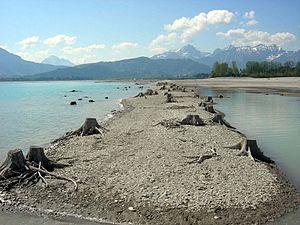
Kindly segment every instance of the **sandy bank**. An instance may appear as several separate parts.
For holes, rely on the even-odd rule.
[[[268,78],[235,78],[229,77],[231,78],[211,78],[207,79],[187,80],[181,80],[171,81],[177,84],[192,87],[208,87],[224,89],[225,88],[238,88],[257,93],[276,94],[286,95],[291,96],[300,96],[300,77],[290,77]]]
[[[74,193],[72,184],[57,180],[48,180],[48,188],[41,183],[35,186],[15,189],[9,193],[5,193],[2,197],[31,207],[63,212],[91,217],[101,218],[118,223],[155,224],[260,224],[271,220],[289,211],[299,205],[300,199],[294,188],[276,168],[257,162],[253,162],[249,157],[237,156],[238,150],[230,150],[224,147],[238,142],[241,138],[240,134],[228,129],[223,126],[210,123],[211,114],[198,107],[199,99],[193,97],[193,92],[172,92],[177,102],[171,103],[165,103],[164,91],[160,91],[158,95],[139,98],[130,98],[123,101],[124,111],[116,113],[114,117],[106,122],[106,128],[110,131],[102,137],[98,135],[82,137],[75,137],[61,142],[47,151],[47,155],[53,160],[72,164],[72,166],[54,172],[71,177],[78,182],[79,190]],[[197,114],[207,122],[205,126],[198,127],[186,125],[170,129],[158,124],[160,121],[173,119],[178,121],[188,114]],[[198,157],[208,151],[213,144],[218,155],[201,163],[189,163],[194,157]]]

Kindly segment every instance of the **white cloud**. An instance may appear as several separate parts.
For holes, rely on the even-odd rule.
[[[253,19],[251,21],[250,19],[247,23],[246,21],[246,25],[250,26],[254,26],[254,25],[258,24],[258,21]]]
[[[161,48],[160,45],[165,44],[169,44],[175,41],[176,41],[177,37],[176,33],[173,32],[165,35],[162,34],[157,37],[153,40],[152,41],[150,44],[150,48],[153,49]]]
[[[275,44],[279,46],[283,46],[295,40],[296,40],[296,38],[294,34],[287,32],[280,32],[273,34],[267,33],[269,32],[251,30],[247,30],[239,28],[237,29],[233,29],[229,30],[226,32],[218,32],[217,35],[223,37],[227,39],[232,40],[232,44],[238,46],[243,46],[247,45],[250,46],[254,46],[260,44],[265,44],[269,45],[271,44]]]
[[[46,50],[41,50],[33,53],[23,52],[19,52],[16,54],[20,56],[24,59],[29,61],[40,62],[44,59],[48,57],[50,54],[50,49],[44,49]]]
[[[77,54],[88,53],[98,49],[104,49],[105,47],[105,45],[101,44],[94,44],[84,47],[82,47],[74,48],[70,46],[67,46],[62,49],[63,54],[68,55],[73,55]]]
[[[156,54],[159,54],[167,51],[167,49],[162,47],[154,47],[149,49]]]
[[[257,22],[259,21],[255,20],[255,11],[251,10],[253,11],[245,12],[244,17],[245,18],[249,21],[245,22],[242,22],[242,25],[253,26],[259,23]]]
[[[255,11],[252,10],[248,12],[245,12],[244,16],[245,18],[250,20],[255,18]]]
[[[134,48],[138,46],[138,45],[137,43],[127,42],[123,42],[112,46],[112,49],[117,50],[122,50],[130,48]]]
[[[75,57],[77,58],[71,61],[78,65],[83,64],[89,63],[98,62],[99,60],[97,56],[92,54],[91,55],[85,54],[87,55],[83,55],[78,58],[79,57]]]
[[[76,36],[69,36],[61,34],[54,36],[46,39],[46,40],[43,41],[44,44],[50,46],[55,46],[61,43],[63,43],[67,45],[71,45],[74,44],[77,38]]]
[[[67,47],[62,48],[61,53],[62,51],[62,57],[70,59],[73,63],[78,64],[89,63],[99,61],[99,60],[96,53],[98,52],[95,50],[104,49],[106,45],[102,44],[92,44],[84,47],[79,47],[75,48],[70,46],[65,46]]]
[[[170,32],[172,31],[176,31],[181,32],[181,37],[182,41],[185,41],[192,37],[195,33],[202,31],[210,25],[223,24],[227,24],[231,23],[234,17],[234,13],[231,12],[227,10],[213,10],[206,13],[202,12],[192,18],[183,17],[175,20],[170,24],[165,25],[165,29]]]
[[[4,45],[0,44],[0,48],[1,48],[7,51],[10,51],[7,45]]]
[[[21,45],[21,49],[23,50],[33,45],[39,41],[39,36],[33,36],[26,38],[23,40],[17,43],[20,45]]]

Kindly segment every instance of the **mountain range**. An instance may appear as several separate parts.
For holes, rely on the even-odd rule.
[[[197,49],[191,45],[187,45],[180,49],[168,51],[161,54],[155,55],[151,59],[166,59],[175,58],[177,59],[188,58],[194,61],[207,65],[211,67],[216,61],[221,62],[225,62],[229,64],[233,61],[236,61],[237,65],[241,68],[245,67],[247,61],[273,61],[282,63],[288,61],[292,61],[296,62],[300,61],[300,50],[296,51],[287,51],[276,45],[265,45],[261,44],[253,47],[247,46],[238,47],[231,45],[223,49],[215,49],[212,53],[202,52]]]
[[[201,73],[209,73],[211,69],[210,67],[199,63],[189,59],[158,59],[156,60],[145,57],[137,57],[139,58],[128,59],[110,62],[102,62],[86,64],[56,70],[35,75],[27,76],[26,79],[33,80],[73,80],[96,79],[135,79],[163,78],[161,77],[168,78],[184,76],[189,76]]]
[[[24,60],[21,57],[11,53],[1,48],[0,49],[0,78],[8,78],[13,76],[16,77],[46,72],[55,70],[60,68],[64,68],[61,66],[57,66],[32,62]]]
[[[3,80],[11,79],[16,80],[64,80],[77,79],[81,80],[86,79],[130,79],[135,78],[139,79],[156,78],[167,78],[192,76],[198,74],[208,74],[216,61],[230,63],[236,60],[238,67],[243,68],[247,61],[268,61],[281,62],[292,61],[296,62],[300,61],[300,50],[296,51],[287,51],[275,45],[261,45],[263,44],[252,47],[249,46],[237,47],[231,45],[223,49],[217,49],[211,53],[200,51],[191,45],[187,45],[179,49],[165,52],[161,54],[155,55],[150,58],[142,57],[117,61],[92,63],[75,66],[67,60],[52,56],[44,60],[43,63],[37,63],[24,60],[20,57],[0,48],[0,79]]]
[[[65,60],[67,59],[57,57],[57,56],[52,55],[48,57],[41,62],[43,64],[48,64],[58,66],[63,66],[70,67],[76,65],[74,64],[68,60]]]

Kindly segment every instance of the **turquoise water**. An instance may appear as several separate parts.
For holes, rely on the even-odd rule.
[[[226,114],[225,119],[238,129],[249,137],[257,140],[258,144],[265,154],[271,157],[277,164],[292,183],[300,190],[300,107],[300,97],[291,97],[276,95],[271,95],[248,93],[242,90],[216,90],[208,88],[203,88],[200,92],[201,95],[206,95],[219,96],[221,93],[225,98],[215,98],[215,102],[217,102],[216,109],[220,110]],[[293,225],[300,224],[300,209],[295,212],[271,224],[281,225],[286,224]]]
[[[118,83],[96,83],[92,81],[72,81],[68,82],[0,82],[0,161],[3,161],[6,156],[7,151],[16,148],[22,148],[26,152],[30,145],[39,145],[48,143],[52,140],[61,136],[66,132],[78,128],[84,121],[88,117],[95,117],[99,122],[106,118],[110,111],[120,109],[119,100],[123,98],[134,95],[138,92],[138,86],[132,84]],[[77,105],[73,106],[69,105],[70,101],[77,101]],[[95,103],[89,103],[88,99],[93,99]],[[69,92],[72,90],[77,90],[80,92]],[[82,101],[78,101],[77,98],[82,98]],[[127,91],[123,87],[129,87]],[[104,99],[107,95],[108,99]]]
[[[109,83],[77,82],[6,82],[0,83],[0,162],[4,159],[8,150],[18,147],[25,149],[34,144],[44,144],[62,135],[67,131],[78,128],[83,122],[86,117],[95,117],[100,121],[104,119],[111,110],[119,109],[119,99],[134,95],[139,91],[137,86],[123,83]],[[300,189],[300,118],[300,98],[275,95],[269,95],[249,93],[239,90],[232,91],[224,90],[215,90],[207,88],[201,90],[201,94],[216,96],[220,94],[224,95],[224,99],[216,99],[217,103],[216,108],[226,113],[226,120],[249,137],[257,139],[261,148],[268,156],[272,157],[292,182]],[[12,215],[5,213],[0,213],[0,224],[20,224],[21,220],[25,224],[59,224],[61,223],[48,218],[41,218],[19,215]],[[300,209],[296,212],[288,215],[272,224],[281,225],[286,224],[293,225],[300,224]],[[74,100],[78,101],[76,106],[70,106],[69,102]],[[86,224],[84,222],[74,221],[74,224]],[[81,101],[77,100],[85,96],[90,97]],[[94,99],[95,103],[89,103],[87,99]],[[79,90],[82,92],[68,92],[73,89]],[[131,86],[127,91],[123,90],[125,86]],[[105,100],[105,95],[110,98]],[[67,222],[61,224],[73,224]]]

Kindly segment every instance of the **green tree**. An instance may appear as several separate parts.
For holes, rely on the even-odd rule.
[[[300,76],[300,62],[298,62],[295,67],[295,74],[296,76]]]
[[[212,71],[210,77],[216,77],[220,76],[220,63],[219,65],[218,61],[216,61],[213,66]]]
[[[221,63],[220,66],[220,76],[225,77],[223,76],[227,76],[228,72],[228,64],[226,63]]]
[[[236,61],[232,61],[232,67],[231,65],[232,71],[233,76],[239,76],[239,70],[237,66]]]

